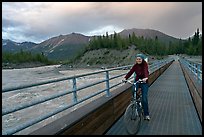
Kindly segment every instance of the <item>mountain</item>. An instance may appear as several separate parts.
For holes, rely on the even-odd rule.
[[[58,60],[64,60],[69,59],[75,57],[78,53],[84,49],[84,48],[94,36],[87,36],[77,33],[70,33],[72,34],[64,35],[60,35],[46,40],[38,44],[30,42],[17,43],[13,41],[9,40],[6,40],[2,39],[2,47],[3,51],[8,51],[13,52],[20,51],[21,47],[24,50],[28,50],[32,52],[33,53],[41,53],[43,52],[49,59]],[[150,38],[154,39],[157,35],[158,39],[166,43],[167,45],[170,41],[174,42],[180,40],[156,30],[150,29],[138,29],[134,28],[132,29],[125,29],[118,33],[123,37],[127,37],[134,32],[136,36],[140,37],[142,36],[145,38]]]
[[[21,50],[21,49],[24,50],[28,50],[37,45],[36,43],[30,42],[25,42],[19,43],[12,41],[8,39],[2,39],[2,51],[5,52],[17,52]]]
[[[170,41],[175,42],[179,40],[179,39],[176,38],[168,35],[156,30],[150,29],[137,29],[135,28],[131,29],[125,29],[119,33],[121,37],[128,37],[130,33],[132,36],[133,31],[137,37],[139,37],[143,36],[144,38],[148,38],[155,39],[156,35],[158,38],[158,40],[160,40],[165,43],[168,44],[169,42]]]
[[[81,34],[75,33],[70,33],[72,34],[65,35],[61,35],[54,37],[51,38],[40,43],[36,46],[31,48],[31,51],[34,52],[43,52],[48,58],[56,60],[61,60],[70,58],[76,55],[76,53],[81,51],[89,42],[90,38],[89,36],[85,36]]]

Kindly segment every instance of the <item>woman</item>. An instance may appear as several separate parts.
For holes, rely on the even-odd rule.
[[[148,105],[148,93],[147,95],[148,91],[148,86],[149,88],[148,81],[149,72],[148,69],[148,65],[146,61],[144,59],[144,55],[142,54],[137,54],[136,57],[136,63],[127,74],[127,75],[124,77],[126,81],[135,71],[136,75],[135,81],[140,80],[138,79],[142,79],[144,83],[139,83],[136,85],[138,90],[138,86],[141,87],[142,93],[142,104],[144,111],[144,119],[146,120],[150,120]]]

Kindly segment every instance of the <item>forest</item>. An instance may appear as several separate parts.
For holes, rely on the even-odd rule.
[[[159,56],[174,54],[178,54],[197,55],[202,55],[202,35],[199,34],[199,30],[198,28],[193,37],[190,37],[186,40],[179,39],[178,41],[169,41],[168,44],[165,43],[158,39],[156,35],[155,39],[141,37],[137,37],[135,33],[134,32],[126,38],[122,38],[119,34],[115,33],[112,35],[108,35],[107,31],[105,35],[99,36],[95,36],[90,42],[88,46],[86,47],[86,51],[98,49],[102,48],[115,49],[121,50],[126,49],[130,46],[133,45],[142,52],[151,55],[161,55]]]

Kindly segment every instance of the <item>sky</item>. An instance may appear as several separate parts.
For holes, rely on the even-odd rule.
[[[118,33],[124,29],[138,28],[139,29],[152,29],[157,30],[174,37],[185,39],[194,34],[198,27],[202,34],[202,2],[2,2],[2,39],[8,39],[19,42],[29,41],[39,43],[49,38],[56,36],[69,34],[73,32],[82,34],[87,36],[102,35],[107,32],[111,35],[114,31]]]

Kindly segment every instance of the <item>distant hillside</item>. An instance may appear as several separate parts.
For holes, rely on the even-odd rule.
[[[93,37],[94,36],[86,36],[81,34],[75,33],[70,33],[72,34],[65,35],[61,35],[54,37],[53,37],[38,44],[30,42],[17,43],[13,41],[9,40],[3,40],[2,38],[2,46],[3,52],[6,51],[13,52],[20,51],[20,49],[31,51],[33,53],[42,53],[50,59],[55,60],[65,60],[73,58],[81,51],[82,51],[89,42]],[[165,34],[159,31],[150,29],[138,29],[132,28],[134,29],[126,29],[118,33],[123,37],[127,37],[134,32],[137,37],[142,36],[145,38],[150,38],[154,39],[157,35],[158,39],[168,44],[169,42],[170,41],[175,42],[173,41],[178,41],[178,39],[171,36]]]
[[[136,46],[132,45],[127,49],[123,50],[109,49],[105,48],[101,49],[93,50],[87,52],[79,58],[73,62],[66,63],[65,62],[63,66],[66,66],[67,64],[72,65],[75,67],[85,68],[91,66],[89,67],[94,67],[98,68],[103,67],[111,67],[122,66],[132,64],[134,64],[135,60],[135,55],[142,52],[137,49]],[[155,60],[156,59],[161,59],[163,58],[158,58],[154,56],[147,55],[148,57],[148,62],[151,62]]]
[[[156,35],[158,38],[158,39],[167,44],[170,42],[168,41],[170,41],[174,42],[180,40],[178,39],[168,35],[156,30],[150,29],[138,29],[134,28],[132,29],[126,29],[120,32],[119,34],[123,37],[127,37],[134,32],[137,37],[139,37],[143,36],[144,38],[148,38],[155,39]]]
[[[2,39],[2,51],[5,52],[17,52],[21,50],[21,49],[24,50],[28,50],[37,45],[36,43],[30,42],[25,42],[19,43],[6,39]]]
[[[73,34],[66,35],[62,35],[55,37],[49,39],[39,44],[31,49],[31,51],[36,52],[42,52],[50,59],[58,60],[63,59],[71,58],[71,57],[75,56],[76,53],[80,51],[84,48],[87,43],[88,45],[89,39],[90,37],[82,35],[83,34],[71,33]]]

